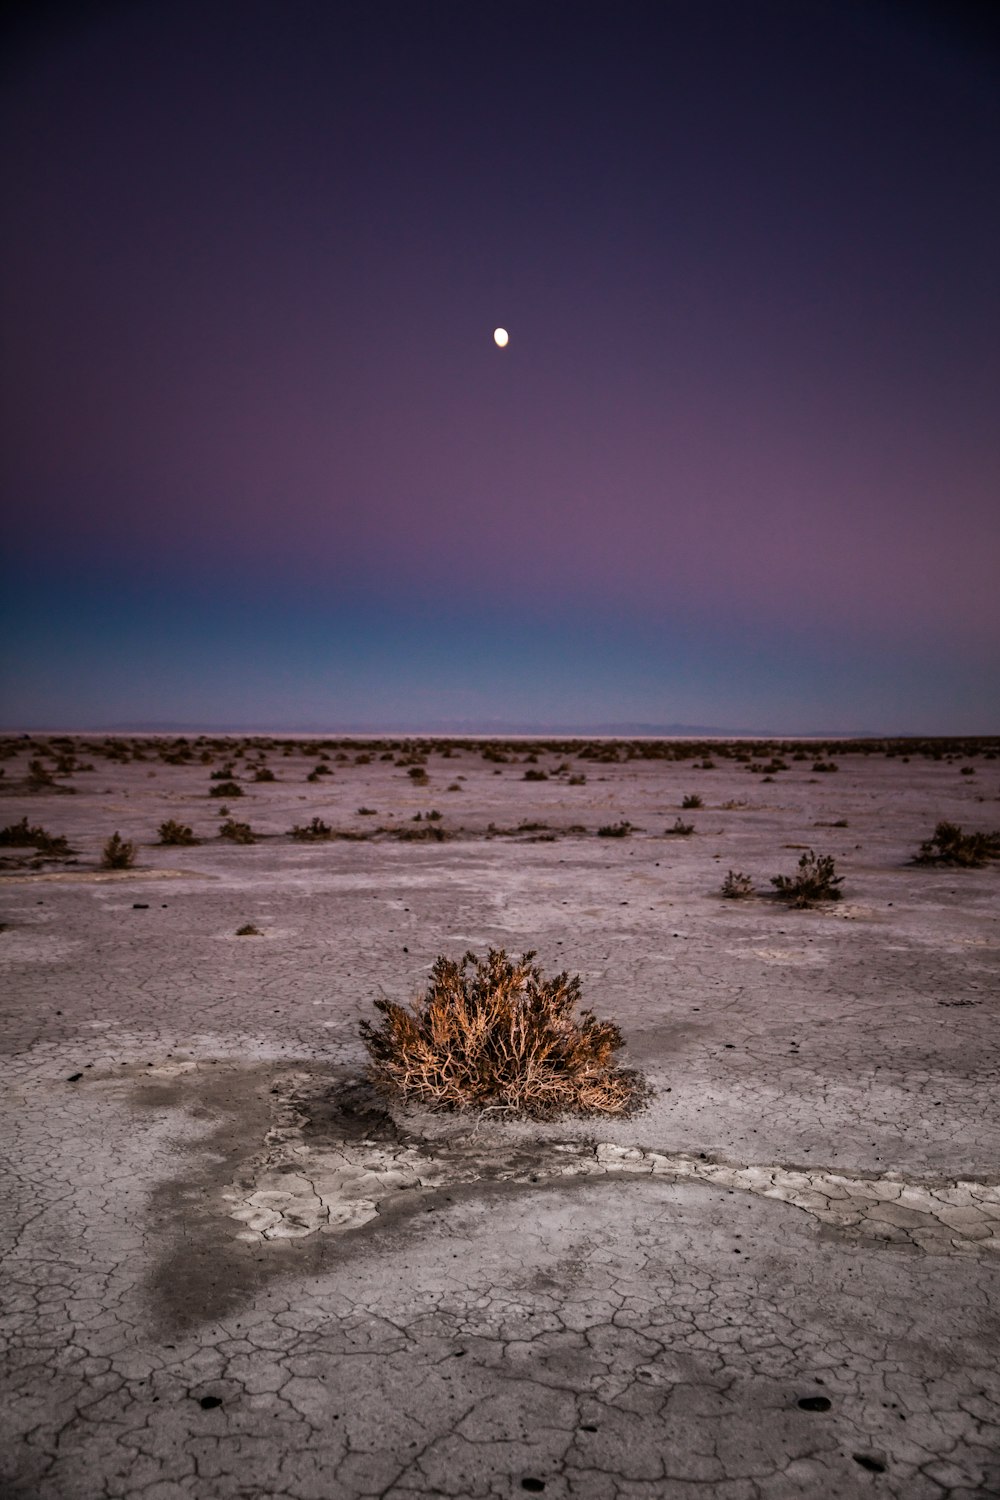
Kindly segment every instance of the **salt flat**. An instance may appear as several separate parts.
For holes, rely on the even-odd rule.
[[[46,1500],[106,1497],[502,1496],[531,1492],[560,1497],[982,1497],[1000,1494],[1000,1127],[997,1042],[1000,870],[913,865],[912,856],[941,819],[986,831],[1000,826],[999,744],[674,746],[477,742],[92,739],[63,742],[9,740],[0,823],[41,825],[77,851],[60,860],[2,847],[0,961],[4,972],[3,1473],[9,1494]],[[420,993],[436,956],[534,948],[544,969],[580,973],[587,1005],[617,1021],[655,1093],[633,1119],[534,1123],[386,1108],[365,1086],[358,1025],[380,993],[401,1001]],[[767,894],[807,847],[835,856],[844,899],[800,912]],[[100,850],[113,830],[138,845],[134,869],[101,871]],[[759,894],[739,902],[718,894],[728,869],[750,874]],[[168,818],[192,827],[197,846],[160,846],[156,831]],[[226,818],[249,823],[259,841],[242,846],[216,836]],[[303,843],[288,834],[317,816],[339,837]],[[210,796],[228,760],[242,796]],[[32,759],[55,775],[29,784]]]

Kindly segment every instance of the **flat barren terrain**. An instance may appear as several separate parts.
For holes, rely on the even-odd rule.
[[[983,1499],[1000,1494],[1000,859],[988,838],[970,863],[948,863],[946,840],[915,857],[942,822],[990,835],[1000,828],[1000,742],[652,742],[252,739],[9,737],[0,788],[3,1006],[3,1282],[0,1477],[20,1500],[333,1500],[542,1493],[557,1500]],[[368,1084],[358,1028],[380,996],[405,1003],[423,992],[436,957],[535,950],[544,972],[580,974],[585,1005],[618,1022],[652,1095],[633,1117],[525,1121],[497,1112],[443,1115],[381,1099]],[[839,898],[799,908],[774,888],[809,851],[834,858]],[[131,867],[104,868],[101,854],[114,832],[135,848]]]

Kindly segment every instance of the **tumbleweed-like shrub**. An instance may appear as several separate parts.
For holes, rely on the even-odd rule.
[[[721,886],[721,895],[728,899],[744,899],[754,895],[753,879],[746,873],[729,870]]]
[[[123,869],[130,868],[134,863],[136,855],[136,847],[133,842],[122,839],[116,830],[103,847],[101,863],[102,867],[108,869]]]
[[[159,843],[163,845],[186,846],[196,845],[199,841],[194,835],[190,826],[182,824],[176,820],[169,819],[159,825]]]
[[[59,857],[71,853],[66,836],[51,834],[40,825],[29,825],[25,816],[19,822],[0,829],[0,845],[18,847],[33,847],[41,854]]]
[[[941,821],[936,826],[932,838],[923,842],[913,862],[920,864],[936,864],[972,868],[981,867],[991,860],[1000,859],[1000,832],[989,832],[975,831],[965,834],[960,826],[946,821]]]
[[[565,1112],[626,1115],[639,1103],[647,1090],[638,1073],[618,1067],[612,1059],[625,1044],[617,1023],[598,1020],[590,1009],[575,1015],[582,981],[563,972],[548,980],[533,963],[533,950],[514,960],[503,950],[490,949],[484,961],[469,951],[457,962],[442,956],[435,961],[426,993],[407,1008],[385,999],[374,1001],[382,1022],[361,1022],[361,1037],[371,1059],[370,1074],[376,1086],[435,1109],[498,1108],[513,1114],[542,1118]]]
[[[218,838],[241,845],[248,845],[256,843],[256,836],[250,824],[229,818],[219,827]]]
[[[775,886],[777,896],[798,908],[806,908],[820,901],[835,901],[841,899],[842,893],[839,889],[844,877],[835,874],[835,861],[831,855],[816,855],[811,849],[800,856],[796,873],[791,876],[778,875],[771,878],[771,883]]]

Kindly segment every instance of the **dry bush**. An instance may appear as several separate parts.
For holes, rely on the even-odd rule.
[[[673,825],[665,830],[665,835],[680,836],[688,836],[694,833],[695,829],[693,824],[686,823],[678,815]]]
[[[617,823],[599,826],[597,830],[597,836],[606,838],[621,838],[630,836],[633,830],[633,825],[627,820],[623,820]]]
[[[236,930],[236,936],[257,936],[262,935],[261,930],[252,923],[245,923]]]
[[[742,872],[736,872],[729,870],[721,886],[721,895],[728,899],[743,899],[751,896],[754,892],[752,877]]]
[[[581,980],[564,972],[547,981],[533,963],[534,951],[512,961],[504,950],[490,950],[482,961],[469,951],[457,963],[442,956],[435,961],[426,993],[408,1009],[383,998],[374,1003],[382,1022],[361,1024],[362,1039],[371,1058],[370,1074],[378,1087],[436,1109],[494,1108],[541,1119],[563,1112],[621,1115],[629,1113],[645,1096],[646,1086],[637,1073],[615,1066],[613,1056],[625,1043],[616,1023],[597,1020],[590,1009],[575,1015]]]
[[[252,829],[250,824],[229,818],[220,826],[218,836],[219,838],[242,845],[249,845],[256,843],[256,836]]]
[[[290,836],[299,841],[314,841],[330,839],[332,835],[332,828],[316,815],[307,825],[294,825],[290,831]]]
[[[240,797],[244,794],[240,784],[230,780],[225,780],[211,787],[209,791],[210,796],[218,798],[231,798]]]
[[[815,855],[811,849],[800,856],[797,871],[793,876],[778,875],[770,879],[779,897],[790,902],[795,908],[806,908],[820,901],[833,901],[841,899],[842,893],[838,888],[844,878],[835,874],[835,860],[829,855]]]
[[[122,840],[119,833],[116,831],[106,842],[103,848],[101,863],[103,868],[110,869],[124,869],[129,868],[134,864],[136,853],[136,848],[133,842]]]
[[[698,794],[687,794],[682,798],[681,807],[684,809],[697,809],[703,807],[703,798]]]
[[[938,864],[965,867],[981,867],[991,860],[1000,859],[1000,832],[976,832],[964,833],[960,826],[942,820],[936,826],[932,838],[923,842],[913,862],[921,864]]]
[[[185,846],[196,845],[199,841],[194,835],[191,827],[172,819],[164,822],[159,826],[159,844],[164,845],[170,845]]]
[[[29,826],[27,818],[23,816],[20,822],[9,825],[0,830],[0,845],[15,847],[33,847],[38,853],[55,857],[61,857],[71,853],[66,836],[52,835],[40,825]]]

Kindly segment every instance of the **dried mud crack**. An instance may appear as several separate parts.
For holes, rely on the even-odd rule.
[[[682,1152],[666,1152],[605,1142],[478,1142],[474,1136],[429,1141],[400,1130],[363,1084],[354,1083],[341,1091],[340,1106],[314,1075],[293,1073],[276,1078],[272,1087],[275,1119],[262,1148],[221,1193],[227,1215],[241,1226],[236,1237],[249,1244],[350,1231],[420,1196],[450,1188],[506,1183],[527,1187],[628,1174],[711,1185],[779,1200],[808,1214],[818,1225],[856,1240],[875,1241],[934,1255],[1000,1253],[1000,1183],[958,1178],[918,1182],[897,1172],[875,1175],[774,1164],[738,1164]]]

